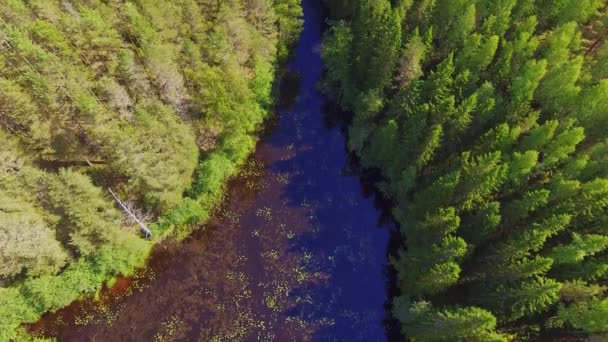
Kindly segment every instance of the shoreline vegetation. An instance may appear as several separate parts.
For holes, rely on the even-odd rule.
[[[353,116],[349,129],[348,148],[359,156],[364,167],[381,170],[386,178],[377,188],[395,202],[393,213],[401,229],[401,245],[390,258],[396,270],[400,295],[393,299],[393,316],[401,322],[402,334],[412,341],[497,341],[563,338],[607,340],[608,334],[608,72],[608,5],[602,0],[325,0],[334,20],[324,40],[323,54],[327,71],[323,90]]]
[[[84,296],[90,296],[120,275],[127,275],[144,266],[153,245],[166,238],[183,239],[204,222],[221,201],[227,180],[236,175],[257,142],[256,134],[273,108],[273,88],[278,67],[287,60],[289,48],[297,40],[302,24],[300,0],[212,1],[133,0],[125,3],[98,1],[34,1],[10,0],[0,4],[0,139],[0,264],[0,341],[31,339],[19,326],[36,321],[43,313],[59,309]],[[127,219],[106,189],[111,187],[153,232],[150,241],[138,235],[138,225]]]

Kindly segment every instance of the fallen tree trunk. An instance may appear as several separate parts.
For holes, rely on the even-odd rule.
[[[113,197],[126,214],[130,217],[139,225],[140,229],[140,231],[144,234],[146,238],[150,238],[152,236],[152,232],[142,220],[141,220],[137,216],[112,190],[111,188],[108,188],[108,190]]]

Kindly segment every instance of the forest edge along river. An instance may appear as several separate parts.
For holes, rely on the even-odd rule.
[[[390,286],[387,250],[394,227],[392,221],[383,217],[380,201],[375,196],[370,185],[353,172],[354,163],[346,150],[343,123],[336,110],[327,106],[325,98],[316,90],[324,69],[320,53],[324,18],[317,0],[304,0],[304,28],[284,79],[275,121],[261,139],[255,152],[238,177],[230,182],[225,202],[210,221],[182,243],[165,242],[155,248],[147,267],[131,277],[121,278],[110,288],[101,293],[99,300],[87,299],[45,316],[28,330],[35,335],[57,337],[59,341],[255,341],[291,341],[312,340],[335,341],[386,341],[394,331],[387,301]]]

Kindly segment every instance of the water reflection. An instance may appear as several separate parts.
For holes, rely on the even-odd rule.
[[[344,137],[335,116],[323,114],[324,98],[316,91],[323,69],[320,53],[322,18],[315,0],[305,0],[305,27],[287,78],[282,105],[275,128],[261,143],[239,178],[231,182],[227,201],[212,221],[182,244],[167,243],[157,248],[147,269],[132,279],[124,279],[120,287],[105,294],[101,303],[81,302],[42,320],[31,330],[67,341],[240,341],[383,341],[387,339],[385,331],[386,271],[386,252],[391,225],[379,225],[380,213],[357,176],[348,170],[349,161],[344,145]]]

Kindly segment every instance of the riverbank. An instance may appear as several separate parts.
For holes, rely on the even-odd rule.
[[[99,297],[100,291],[104,286],[112,287],[119,277],[135,274],[147,264],[152,248],[167,239],[181,241],[208,219],[224,198],[227,181],[239,172],[244,163],[255,147],[259,131],[272,111],[273,88],[277,65],[286,58],[286,49],[293,41],[293,35],[298,33],[299,14],[301,10],[296,0],[276,1],[276,8],[267,10],[273,13],[256,13],[260,15],[267,15],[278,22],[271,24],[274,31],[280,22],[282,32],[264,32],[268,37],[262,35],[253,37],[258,32],[239,16],[234,28],[246,28],[251,37],[257,39],[257,44],[273,44],[265,47],[253,46],[256,50],[248,51],[254,59],[243,66],[246,62],[232,58],[216,61],[206,54],[217,53],[214,46],[206,46],[208,37],[200,31],[201,27],[188,27],[197,23],[187,22],[180,33],[181,41],[171,43],[171,48],[182,45],[185,52],[174,57],[184,70],[176,70],[177,76],[173,75],[180,82],[184,82],[189,94],[169,94],[178,97],[180,101],[189,97],[188,110],[172,102],[175,99],[167,95],[165,99],[180,110],[174,113],[169,110],[169,106],[156,106],[168,113],[144,113],[138,106],[134,112],[138,120],[146,121],[138,129],[151,131],[150,125],[156,123],[155,115],[181,115],[178,120],[187,121],[192,127],[184,124],[180,127],[185,129],[192,135],[197,132],[207,130],[206,124],[224,125],[230,129],[216,137],[211,137],[213,149],[208,150],[211,143],[200,143],[207,148],[201,157],[195,172],[193,182],[179,203],[172,203],[169,210],[162,209],[157,222],[149,225],[153,232],[152,240],[145,240],[119,226],[116,233],[118,237],[109,244],[95,247],[93,251],[84,256],[76,253],[59,272],[30,277],[21,275],[14,280],[10,278],[6,287],[0,288],[0,341],[30,339],[19,327],[23,324],[36,322],[44,313],[56,311],[79,299]],[[138,14],[135,6],[120,4],[128,8],[128,17],[119,20],[138,20],[138,26],[130,32],[134,35],[141,34],[136,43],[130,41],[121,43],[136,51],[131,53],[131,64],[128,71],[139,74],[129,76],[141,78],[134,81],[130,79],[124,82],[140,82],[136,85],[142,88],[143,77],[150,77],[152,86],[156,86],[154,75],[150,76],[153,62],[158,62],[155,48],[160,46],[161,32],[154,32],[153,25],[157,24],[170,31],[165,22],[159,23],[153,21],[160,18],[156,12],[144,13],[145,17]],[[54,66],[69,54],[62,55],[54,49],[37,41],[32,45],[44,59],[25,61],[39,76],[43,77],[38,70],[48,66],[45,62],[52,61]],[[40,21],[41,27],[50,30],[55,22],[36,11],[42,11],[34,5],[30,10],[26,5],[19,7],[18,1],[9,5],[0,5],[4,11],[2,15],[19,10],[20,20],[29,20],[29,15],[42,17],[52,23]],[[163,168],[167,166],[161,163],[151,165],[138,165],[137,173],[150,166],[152,178],[138,181],[142,189],[149,187],[158,187],[162,188],[155,195],[162,199],[164,179],[154,179],[154,176],[165,176],[153,169]],[[77,10],[100,22],[104,19],[97,13],[105,11],[114,15],[114,8],[101,5],[97,7],[90,8],[83,6]],[[116,114],[109,109],[100,107],[107,105],[101,97],[91,92],[87,99],[97,103],[97,110],[106,114]],[[154,146],[148,136],[145,142],[150,145],[142,151],[154,150],[160,154],[171,149],[164,145]],[[78,171],[85,174],[89,173],[99,178],[103,174],[98,166],[94,164],[88,170],[82,167]],[[19,45],[21,37],[15,34],[16,30],[10,38],[15,50],[25,48]],[[77,47],[68,46],[76,57],[86,53]],[[165,82],[162,91],[187,91],[173,84],[177,89],[170,88]],[[235,39],[240,37],[224,37],[227,32],[219,32],[214,41],[220,38],[224,40]],[[145,205],[154,205],[154,197],[144,194],[142,202],[151,201]],[[65,9],[56,9],[60,15],[68,17],[73,14]],[[62,72],[71,72],[69,61],[64,60]],[[247,77],[237,76],[238,72],[245,72],[249,67],[253,69]],[[132,60],[134,53],[140,59],[143,66],[136,65]],[[174,178],[182,178],[188,171],[170,176]],[[87,59],[79,71],[88,67],[92,67]],[[165,143],[174,142],[168,134],[164,136]],[[109,35],[115,33],[114,28],[108,28],[105,33]],[[120,37],[117,33],[114,43],[119,45]],[[72,89],[64,90],[72,101],[71,93]],[[197,60],[197,53],[205,58],[210,60]],[[137,131],[133,127],[129,133],[132,137]],[[108,180],[103,178],[101,184],[108,186]],[[127,193],[126,186],[122,186],[123,194]],[[140,190],[137,186],[129,183],[130,187]],[[192,148],[196,146],[194,141],[189,142]],[[148,97],[153,95],[143,94],[138,97]],[[102,199],[101,190],[95,190]],[[23,31],[28,33],[29,27],[24,27]],[[165,131],[176,126],[166,126]],[[237,13],[243,10],[239,4]],[[169,132],[178,136],[180,132]],[[194,46],[192,41],[197,42],[199,46]],[[180,11],[176,6],[171,10]],[[16,52],[15,57],[23,57]],[[48,220],[56,222],[56,217]],[[164,69],[157,72],[170,72]],[[107,157],[126,157],[112,155]],[[169,48],[165,44],[164,52]],[[94,77],[82,71],[88,77]],[[206,13],[195,13],[200,16]],[[222,51],[226,54],[233,51]],[[117,77],[118,83],[123,80]],[[117,149],[109,149],[113,153]],[[49,173],[57,171],[49,169]],[[277,57],[272,54],[277,51]],[[117,19],[111,23],[116,24]],[[176,49],[180,53],[184,51]]]
[[[165,244],[154,253],[147,269],[135,278],[124,294],[110,294],[102,305],[84,302],[49,316],[31,328],[35,333],[67,341],[87,339],[142,340],[268,340],[345,339],[387,340],[386,311],[387,271],[386,250],[393,226],[382,220],[382,210],[374,200],[370,184],[363,184],[353,168],[344,144],[345,137],[335,113],[327,108],[325,99],[316,89],[323,72],[320,48],[324,17],[315,1],[305,1],[305,28],[289,66],[283,94],[292,94],[278,100],[277,120],[261,140],[254,154],[245,164],[242,174],[231,181],[225,203],[204,226],[179,244]]]
[[[258,131],[227,137],[218,149],[210,154],[198,166],[196,180],[193,184],[189,197],[184,198],[180,204],[159,219],[158,223],[150,225],[154,235],[153,239],[148,241],[131,239],[124,242],[130,244],[132,252],[133,243],[140,245],[139,249],[118,260],[118,255],[124,255],[123,250],[102,250],[91,260],[84,259],[71,266],[56,276],[32,279],[9,289],[3,289],[0,303],[3,312],[11,312],[11,315],[4,316],[0,325],[0,341],[16,338],[23,339],[28,338],[21,332],[15,332],[16,328],[23,324],[36,322],[45,312],[57,310],[68,305],[73,301],[92,296],[97,297],[104,286],[111,287],[118,277],[127,277],[131,276],[146,266],[153,247],[166,239],[181,241],[188,237],[194,229],[205,223],[222,202],[228,180],[237,175],[250,153],[255,149]],[[98,269],[99,260],[113,259],[114,269]],[[34,307],[26,304],[31,301],[34,295],[45,304]],[[62,294],[61,298],[54,297],[58,293]],[[262,117],[258,127],[266,117]]]

